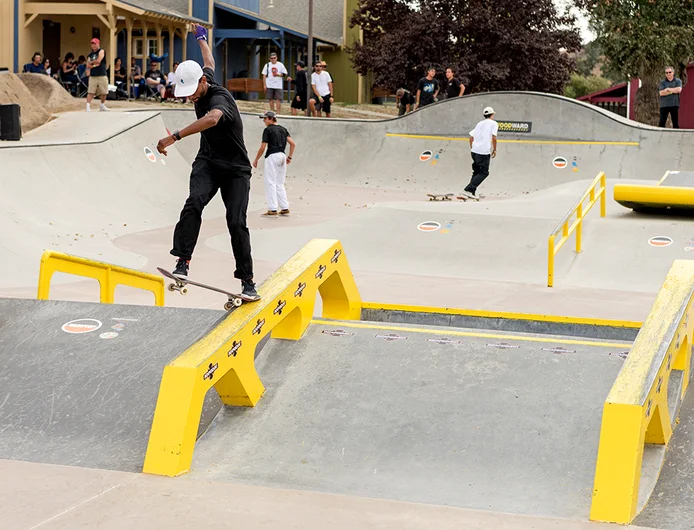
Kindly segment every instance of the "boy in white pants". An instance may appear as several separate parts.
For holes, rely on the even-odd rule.
[[[290,213],[285,184],[287,165],[291,163],[292,158],[296,145],[286,128],[277,124],[277,118],[275,112],[269,111],[259,118],[264,120],[266,128],[263,132],[261,145],[252,166],[257,169],[259,160],[267,148],[264,173],[266,197],[268,205],[268,211],[261,215],[270,217],[280,215],[286,216]],[[290,152],[288,157],[285,153],[287,142],[290,146]]]

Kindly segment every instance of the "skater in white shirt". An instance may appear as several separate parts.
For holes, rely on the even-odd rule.
[[[478,122],[473,131],[470,132],[470,140],[471,154],[473,161],[472,168],[473,172],[471,180],[463,193],[464,196],[473,199],[478,199],[476,193],[477,189],[488,176],[489,172],[490,160],[496,156],[498,127],[498,123],[493,119],[496,111],[491,107],[486,107],[483,112],[484,120]]]
[[[284,77],[289,74],[283,63],[279,62],[276,53],[272,52],[270,56],[270,61],[264,67],[262,72],[264,88],[266,92],[266,96],[269,101],[270,109],[280,115],[280,113],[283,96],[283,85]]]
[[[333,92],[333,82],[332,78],[328,72],[323,70],[323,66],[320,61],[316,61],[314,67],[315,71],[311,76],[312,90],[314,94],[309,102],[309,106],[313,117],[321,117],[321,111],[325,112],[327,118],[331,118],[331,105],[334,101]]]

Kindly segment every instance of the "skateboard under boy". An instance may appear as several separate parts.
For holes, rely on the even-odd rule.
[[[448,193],[446,194],[427,194],[427,197],[428,195],[430,201],[451,201],[454,195],[453,193]]]
[[[228,311],[232,310],[233,308],[241,306],[244,301],[249,302],[254,301],[244,299],[242,295],[229,292],[225,290],[190,280],[177,277],[167,270],[157,267],[157,271],[165,277],[171,279],[175,283],[170,283],[168,287],[169,291],[176,291],[185,296],[188,292],[187,285],[191,285],[216,292],[226,295],[228,299],[223,308]]]

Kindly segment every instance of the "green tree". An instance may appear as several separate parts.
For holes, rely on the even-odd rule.
[[[376,85],[394,89],[403,86],[412,90],[431,64],[442,74],[445,67],[454,66],[470,91],[527,90],[562,93],[574,66],[570,53],[580,49],[580,36],[573,16],[558,11],[552,0],[387,0],[361,0],[351,17],[350,26],[363,29],[363,43],[358,42],[348,49],[355,70],[364,76],[371,71]]]
[[[613,84],[609,79],[591,75],[587,76],[576,73],[572,73],[569,84],[565,87],[564,96],[571,98],[577,98],[601,90],[608,88]]]
[[[642,87],[637,93],[635,111],[637,121],[657,125],[659,114],[659,101],[658,84],[664,77],[664,67],[672,64],[685,83],[686,67],[694,55],[694,2],[690,0],[574,0],[576,5],[587,12],[601,48],[610,62],[610,66],[626,78],[636,76],[642,80]]]

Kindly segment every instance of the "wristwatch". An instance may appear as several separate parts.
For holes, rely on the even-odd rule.
[[[178,130],[175,130],[171,135],[174,140],[179,141],[182,139]]]

